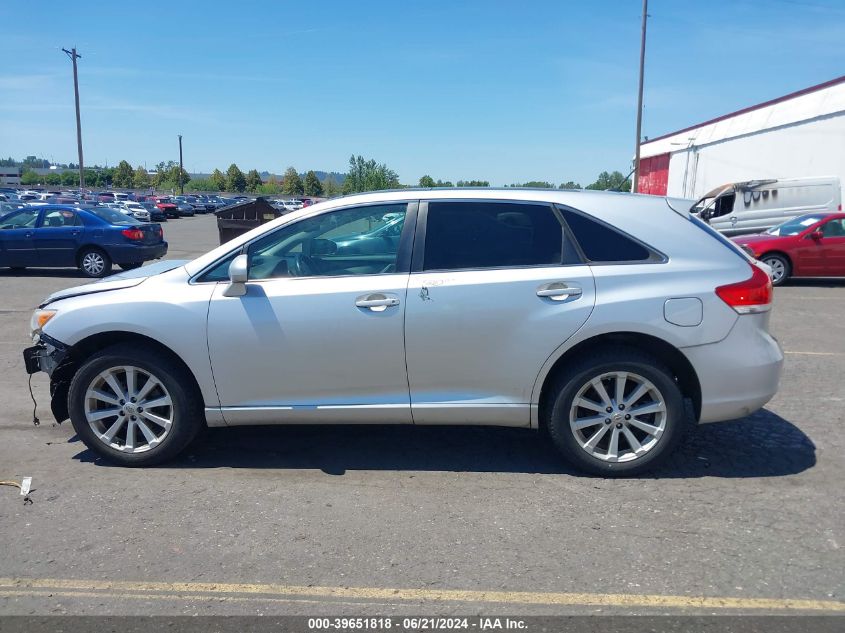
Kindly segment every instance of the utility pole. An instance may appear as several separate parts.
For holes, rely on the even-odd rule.
[[[183,164],[182,141],[182,135],[178,135],[179,143],[179,179],[180,195],[184,195],[183,170]]]
[[[72,59],[75,100],[76,118],[78,151],[79,173],[79,182],[80,190],[84,189],[85,184],[84,177],[83,155],[81,129],[78,81],[77,60],[81,58],[75,47],[69,51],[66,49],[61,49]]]
[[[633,173],[633,192],[637,194],[639,185],[640,161],[641,132],[643,104],[644,66],[645,58],[646,38],[648,11],[648,0],[643,0],[642,11],[641,44],[639,66],[639,80],[637,109],[635,157]]]

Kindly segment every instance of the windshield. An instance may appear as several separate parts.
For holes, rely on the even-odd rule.
[[[113,225],[137,225],[142,224],[130,216],[110,208],[106,207],[97,207],[88,209],[94,215]]]
[[[766,231],[767,234],[778,236],[793,236],[799,234],[811,226],[824,219],[826,216],[822,214],[807,214],[789,220]]]

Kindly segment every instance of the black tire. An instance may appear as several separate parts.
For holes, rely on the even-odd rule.
[[[79,252],[77,259],[79,269],[87,276],[93,278],[99,278],[107,276],[111,272],[112,262],[108,254],[100,248],[92,247],[87,247]]]
[[[782,255],[775,253],[769,253],[761,256],[759,260],[773,268],[772,282],[773,286],[779,286],[785,283],[791,275],[791,264],[788,258]]]
[[[138,268],[142,266],[143,262],[133,262],[131,263],[124,263],[120,264],[121,269],[126,270],[132,270]]]
[[[635,476],[660,466],[676,448],[690,423],[688,412],[681,393],[670,371],[656,359],[636,349],[623,347],[601,351],[586,358],[560,376],[556,382],[545,422],[552,440],[568,462],[589,473],[606,477]],[[592,379],[609,372],[627,372],[635,374],[651,382],[661,395],[666,409],[665,425],[662,433],[651,448],[644,454],[629,461],[610,462],[592,455],[581,445],[570,425],[570,413],[576,395]],[[609,427],[622,423],[633,432],[635,428],[622,421],[613,421]],[[626,438],[622,443],[631,448]],[[594,427],[598,433],[601,425]],[[609,416],[622,412],[613,411]]]
[[[106,459],[121,466],[136,467],[150,466],[168,461],[180,453],[194,438],[205,423],[201,396],[191,377],[183,367],[163,353],[132,344],[122,343],[107,348],[95,354],[85,361],[73,377],[68,393],[68,411],[75,431],[89,449]],[[158,445],[143,452],[133,453],[123,452],[108,445],[97,436],[87,421],[85,410],[86,391],[99,374],[111,368],[128,366],[134,366],[154,375],[166,388],[172,401],[172,420],[170,429]]]

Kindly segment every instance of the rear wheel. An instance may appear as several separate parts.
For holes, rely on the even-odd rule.
[[[112,265],[111,259],[105,252],[97,248],[87,248],[80,252],[78,259],[80,270],[89,277],[96,278],[104,277],[110,273]]]
[[[783,284],[791,275],[791,265],[789,261],[785,256],[777,254],[766,254],[761,257],[761,261],[772,269],[771,277],[773,286],[778,286]]]
[[[682,395],[669,370],[652,357],[632,348],[598,353],[559,377],[553,397],[554,401],[546,421],[552,440],[568,461],[585,471],[607,477],[637,475],[660,465],[670,455],[682,437],[687,421]]]
[[[89,449],[113,462],[126,466],[149,466],[173,458],[188,445],[202,425],[203,418],[201,400],[184,368],[163,354],[128,344],[119,344],[97,353],[82,365],[72,380],[68,395],[69,412],[74,429]]]

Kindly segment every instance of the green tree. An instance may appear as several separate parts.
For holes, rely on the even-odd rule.
[[[426,188],[431,188],[435,187],[435,182],[432,177],[428,175],[423,175],[419,180],[419,187]]]
[[[333,177],[329,176],[323,183],[324,196],[331,198],[338,196],[342,193],[342,188],[338,184]]]
[[[213,186],[213,189],[217,191],[222,191],[226,190],[226,177],[220,170],[215,168],[210,176],[209,180]]]
[[[113,185],[119,188],[128,188],[132,187],[134,172],[130,164],[126,160],[121,160],[117,167],[115,168],[112,179]]]
[[[252,169],[247,173],[246,178],[246,187],[249,191],[253,192],[257,191],[259,187],[264,183],[256,169]]]
[[[242,171],[233,162],[228,169],[226,175],[226,190],[233,192],[243,192],[246,187],[246,179]]]
[[[22,166],[26,167],[37,168],[43,168],[45,169],[50,167],[50,163],[47,159],[38,158],[33,155],[26,157],[22,162]]]
[[[294,167],[289,167],[286,171],[283,178],[283,192],[288,195],[302,195],[304,192],[304,184],[298,173]]]
[[[61,176],[58,172],[52,171],[45,175],[43,179],[44,184],[52,186],[61,185]]]
[[[465,181],[459,180],[456,184],[457,187],[489,187],[489,181],[473,180]]]
[[[450,181],[443,181],[439,179],[435,183],[434,187],[452,187],[454,186],[452,182]]]
[[[72,187],[78,185],[78,171],[73,171],[69,170],[65,171],[61,174],[61,184],[66,187]]]
[[[589,190],[603,190],[630,191],[631,187],[631,181],[618,171],[614,171],[610,173],[602,171],[595,182],[584,187]]]
[[[344,181],[343,193],[352,193],[368,191],[375,191],[399,187],[398,174],[384,164],[377,163],[374,159],[366,160],[361,156],[352,155],[350,159],[349,170]]]
[[[185,184],[186,191],[199,191],[206,192],[215,191],[214,185],[212,183],[209,179],[194,179],[192,178],[189,182]]]
[[[572,181],[568,181],[559,185],[559,189],[582,189],[581,185]]]
[[[515,183],[509,186],[513,187],[538,188],[551,189],[555,188],[553,184],[546,181],[530,181],[521,184],[519,183]]]
[[[137,189],[147,189],[150,185],[150,177],[146,169],[139,165],[134,172],[132,180],[132,186]]]
[[[21,184],[29,186],[30,185],[38,185],[41,181],[40,176],[34,171],[30,169],[23,169],[21,176]]]
[[[304,193],[309,196],[320,197],[323,195],[323,188],[322,184],[313,170],[309,170],[306,174],[304,181]]]
[[[264,195],[277,195],[282,193],[282,188],[278,181],[271,179],[258,187],[257,193]]]

